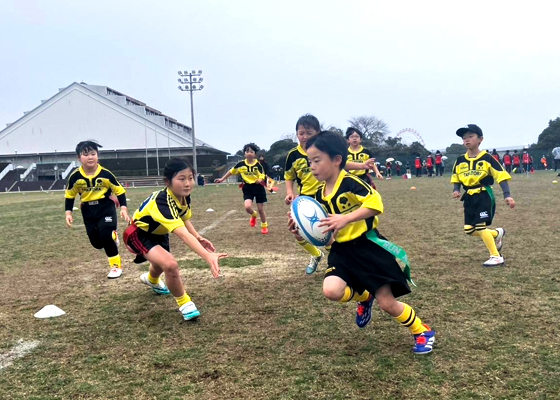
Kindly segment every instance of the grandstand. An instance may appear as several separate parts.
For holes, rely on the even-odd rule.
[[[191,128],[136,99],[106,86],[89,85],[83,82],[71,84],[23,115],[20,119],[8,124],[0,133],[0,191],[54,190],[63,188],[66,177],[78,165],[74,150],[77,143],[83,140],[94,139],[103,146],[100,152],[100,163],[115,173],[119,179],[125,178],[130,186],[146,185],[161,181],[161,174],[166,161],[171,157],[182,157],[192,160]],[[198,172],[211,176],[218,176],[217,172],[226,165],[228,153],[220,150],[201,140],[196,139]]]

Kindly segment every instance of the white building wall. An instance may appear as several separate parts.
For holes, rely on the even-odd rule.
[[[15,150],[20,154],[73,151],[77,143],[83,140],[93,139],[100,143],[104,150],[178,147],[191,147],[190,140],[183,134],[166,129],[135,113],[77,84],[73,84],[58,94],[0,132],[0,154],[14,154]]]

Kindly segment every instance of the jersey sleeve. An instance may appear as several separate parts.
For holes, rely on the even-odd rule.
[[[352,192],[356,198],[361,204],[361,208],[362,207],[378,211],[378,212],[383,213],[384,209],[381,197],[379,193],[366,183],[355,179],[353,183],[353,188]]]
[[[68,199],[74,199],[78,195],[78,191],[75,185],[75,184],[77,180],[74,172],[69,177],[66,185],[65,192],[65,198]]]
[[[104,169],[106,170],[108,179],[111,191],[117,196],[119,196],[125,193],[126,191],[118,181],[114,174],[108,170]]]
[[[452,174],[450,182],[454,184],[456,183],[460,183],[460,181],[457,173],[456,172],[457,159],[454,163],[452,170]]]
[[[240,175],[239,168],[243,166],[244,163],[242,162],[238,162],[234,167],[229,170],[230,174],[235,175]]]
[[[259,161],[257,167],[259,172],[258,179],[263,180],[265,180],[265,170],[263,166]]]
[[[295,152],[293,149],[288,155],[286,159],[285,167],[284,171],[284,179],[288,181],[295,181],[297,177],[296,174],[295,170],[293,166],[294,160],[294,156]]]
[[[500,163],[495,159],[491,156],[489,162],[491,167],[490,170],[491,174],[498,184],[504,181],[511,179],[511,177],[508,172],[505,171],[501,163]]]

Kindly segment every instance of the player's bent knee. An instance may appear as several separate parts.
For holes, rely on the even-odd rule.
[[[178,277],[179,273],[179,268],[178,264],[176,260],[171,260],[166,262],[161,265],[162,269],[164,270],[166,275],[176,274]]]
[[[323,293],[326,298],[332,301],[338,301],[343,298],[344,292],[345,291],[340,291],[339,289],[330,287],[323,287]]]

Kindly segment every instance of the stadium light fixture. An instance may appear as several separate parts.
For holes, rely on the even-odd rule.
[[[191,71],[193,72],[183,71],[183,74],[179,73],[183,78],[183,81],[179,80],[182,86],[177,87],[183,92],[188,91],[190,95],[191,115],[191,136],[192,146],[193,166],[195,173],[197,170],[197,165],[196,142],[195,132],[194,113],[193,92],[201,90],[205,87],[201,83],[203,80],[203,78],[199,76],[202,74],[202,70],[198,70],[198,73],[194,70]]]

